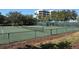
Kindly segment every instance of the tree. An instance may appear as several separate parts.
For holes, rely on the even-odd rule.
[[[16,12],[9,12],[9,14],[7,14],[7,18],[8,22],[12,25],[22,25],[23,24],[22,19],[23,21],[23,16],[20,12],[14,11]]]
[[[72,16],[73,14],[72,19],[74,19],[75,20],[78,15],[77,14],[73,9],[72,12]]]
[[[5,16],[0,13],[0,25],[3,25],[5,20]]]
[[[35,25],[37,20],[35,17],[34,19],[32,15],[24,15],[23,24],[24,25]]]
[[[74,10],[62,10],[60,11],[52,11],[51,14],[51,19],[57,21],[64,21],[72,19],[74,20],[75,18],[76,20],[77,14]]]
[[[32,25],[36,24],[36,19],[32,17],[34,16],[30,15],[24,15],[19,12],[15,11],[16,12],[9,12],[8,16],[7,14],[8,18],[7,16],[8,22],[9,23],[14,26],[15,25]]]
[[[76,20],[79,22],[79,15]]]

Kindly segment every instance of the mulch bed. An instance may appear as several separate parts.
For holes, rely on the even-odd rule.
[[[75,33],[73,32],[69,32],[71,33],[66,33],[54,35],[49,36],[41,37],[35,39],[34,37],[34,39],[30,39],[22,41],[16,42],[12,42],[8,44],[6,44],[0,45],[0,49],[13,49],[22,48],[26,46],[27,45],[33,45],[34,46],[47,43],[50,42],[52,41],[50,40],[56,40],[54,39],[58,40],[56,39],[70,34]]]
[[[79,43],[75,43],[72,47],[72,49],[79,49]]]

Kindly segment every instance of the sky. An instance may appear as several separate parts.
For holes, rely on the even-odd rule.
[[[30,14],[28,15],[33,14],[35,13],[33,12],[37,9],[0,9],[0,12],[4,15],[5,15],[12,11],[17,11],[22,13],[23,14]]]
[[[34,12],[38,9],[0,9],[0,12],[4,15],[8,14],[10,11],[17,11],[23,13],[21,14],[25,14],[32,15],[30,14],[34,15]],[[79,16],[79,9],[74,9],[77,13]]]

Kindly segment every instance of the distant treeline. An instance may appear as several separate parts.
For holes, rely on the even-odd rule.
[[[32,15],[24,15],[19,12],[15,11],[16,12],[9,12],[6,16],[1,14],[0,12],[0,25],[3,26],[16,26],[29,25],[35,25],[36,23],[36,19],[32,17],[34,16]]]
[[[75,20],[78,15],[77,15],[76,11],[72,10],[63,10],[59,11],[52,11],[51,14],[51,19],[59,21],[58,20],[64,21],[72,19]]]
[[[4,15],[3,16],[1,12],[0,15],[0,25],[4,26],[8,25],[9,26],[17,26],[21,25],[19,26],[24,25],[36,25],[38,19],[34,18],[33,15],[25,15],[19,12],[15,11],[13,12],[9,12],[8,14]],[[64,10],[60,11],[53,11],[51,12],[51,16],[47,17],[49,18],[45,20],[47,21],[51,21],[53,20],[60,21],[58,20],[63,21],[64,21],[72,19],[75,20],[78,15],[77,15],[76,11],[72,10]]]

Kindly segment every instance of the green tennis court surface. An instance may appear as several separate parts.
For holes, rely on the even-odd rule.
[[[59,27],[49,26],[51,27],[43,26],[0,26],[0,44],[5,44],[6,43],[18,41],[30,39],[40,37],[42,37],[54,34],[58,34],[66,32],[78,31],[79,29],[79,28],[74,27],[76,28],[70,27]]]

